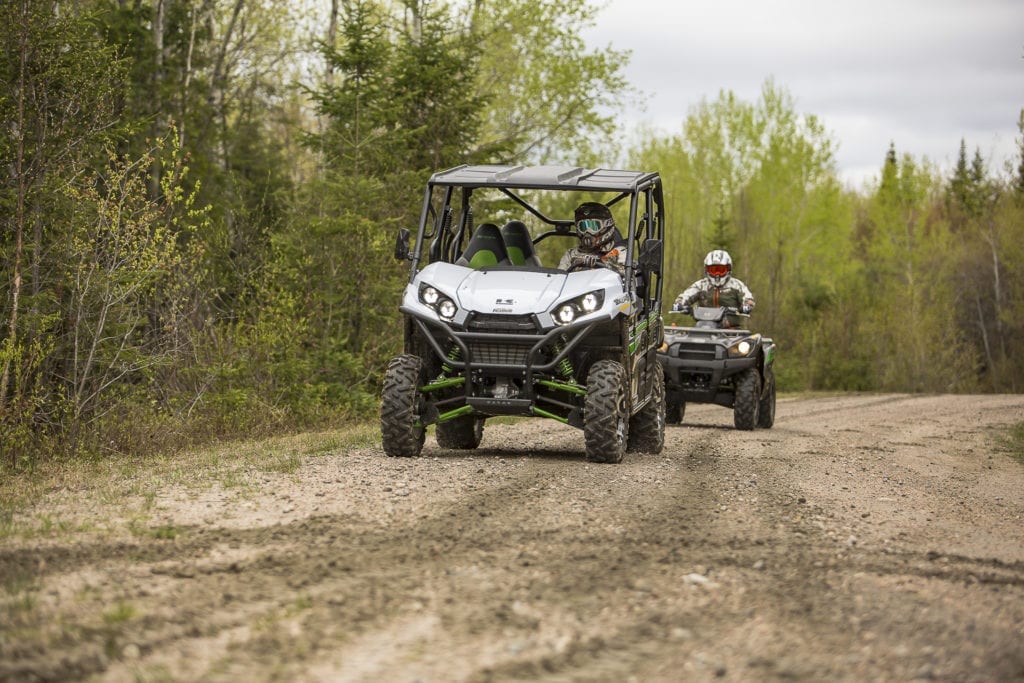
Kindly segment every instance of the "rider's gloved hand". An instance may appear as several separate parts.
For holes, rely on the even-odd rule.
[[[601,258],[599,254],[585,253],[577,256],[576,263],[589,268],[594,268],[601,264]]]
[[[740,312],[744,314],[749,314],[753,311],[753,306],[748,304],[743,304],[740,308]]]

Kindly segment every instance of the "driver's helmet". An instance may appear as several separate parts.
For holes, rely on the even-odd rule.
[[[607,206],[598,202],[585,202],[577,207],[575,211],[575,229],[580,241],[581,248],[586,251],[603,253],[610,250],[615,240],[615,222],[610,210]]]
[[[712,250],[707,255],[704,261],[705,275],[710,282],[716,287],[721,287],[727,283],[731,276],[732,261],[730,255],[725,250]]]

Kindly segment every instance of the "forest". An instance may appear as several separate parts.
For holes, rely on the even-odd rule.
[[[836,168],[837,141],[813,113],[799,111],[786,86],[767,79],[756,102],[717,92],[681,113],[678,132],[646,131],[638,143],[621,144],[617,103],[638,95],[623,74],[629,53],[587,45],[580,36],[599,10],[587,0],[305,0],[1,0],[0,13],[0,323],[0,468],[24,469],[45,458],[161,453],[207,441],[330,426],[375,417],[384,365],[403,345],[398,301],[409,271],[392,257],[396,231],[416,224],[425,181],[433,171],[465,163],[546,163],[659,170],[667,191],[666,288],[670,298],[697,277],[706,251],[725,247],[759,302],[752,325],[778,341],[777,378],[780,391],[1020,392],[1024,387],[1024,111],[1018,121],[1020,158],[1000,169],[961,140],[956,168],[946,174],[895,141],[879,153],[878,179],[864,188],[845,187]]]

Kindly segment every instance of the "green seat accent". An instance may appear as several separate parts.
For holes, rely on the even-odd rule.
[[[469,267],[475,269],[491,265],[497,265],[498,259],[494,253],[488,250],[480,249],[471,258],[469,262]]]
[[[541,262],[535,254],[534,247],[528,228],[521,220],[511,220],[500,229],[510,263],[517,266],[540,266]]]
[[[485,223],[478,226],[464,252],[454,263],[476,269],[489,266],[502,265],[507,265],[509,261],[504,241],[497,226],[490,223]]]
[[[507,245],[507,250],[510,260],[513,265],[523,265],[526,261],[525,256],[520,248],[515,246]]]

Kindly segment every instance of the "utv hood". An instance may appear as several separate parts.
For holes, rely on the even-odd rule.
[[[523,315],[546,312],[562,301],[596,290],[603,290],[608,294],[622,293],[622,282],[617,274],[605,268],[568,273],[552,269],[530,270],[511,268],[498,268],[475,270],[459,265],[438,262],[427,266],[417,276],[406,292],[406,305],[418,303],[420,286],[430,285],[452,299],[461,311],[488,314]]]

